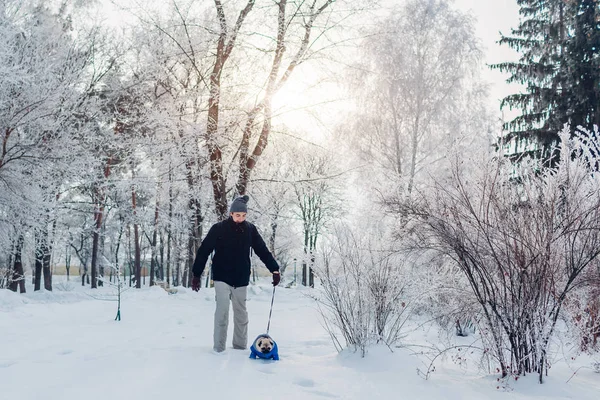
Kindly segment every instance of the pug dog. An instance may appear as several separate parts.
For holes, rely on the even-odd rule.
[[[254,359],[258,358],[267,359],[279,360],[278,350],[276,342],[267,334],[260,334],[254,341],[250,349],[251,351],[250,358]]]
[[[271,352],[273,348],[274,343],[272,339],[268,337],[260,337],[255,341],[255,346],[261,353],[265,354]]]

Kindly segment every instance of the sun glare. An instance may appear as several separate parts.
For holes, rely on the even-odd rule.
[[[320,81],[316,73],[308,73],[304,72],[291,77],[273,98],[273,124],[289,131],[293,134],[298,134],[309,140],[320,140],[325,138],[342,115],[341,110],[345,108],[341,99],[342,95],[341,89],[333,83]]]

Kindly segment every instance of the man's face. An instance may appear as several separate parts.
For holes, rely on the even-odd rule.
[[[248,215],[244,212],[232,212],[231,215],[235,223],[241,223],[245,221],[246,219],[246,215]]]

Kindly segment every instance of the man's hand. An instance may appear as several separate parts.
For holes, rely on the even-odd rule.
[[[279,284],[281,276],[280,275],[279,271],[274,271],[272,275],[273,276],[273,280],[272,282],[273,286],[277,286]]]
[[[198,277],[194,276],[192,279],[192,290],[198,292],[200,288],[200,277]]]

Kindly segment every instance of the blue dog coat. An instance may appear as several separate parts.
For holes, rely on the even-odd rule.
[[[250,357],[252,359],[260,358],[264,359],[268,359],[279,360],[278,349],[276,342],[269,336],[265,334],[260,334],[254,341],[250,348],[251,352]],[[254,344],[256,343],[259,338],[267,338],[273,341],[273,347],[271,351],[267,353],[262,353],[261,350],[256,348]]]

